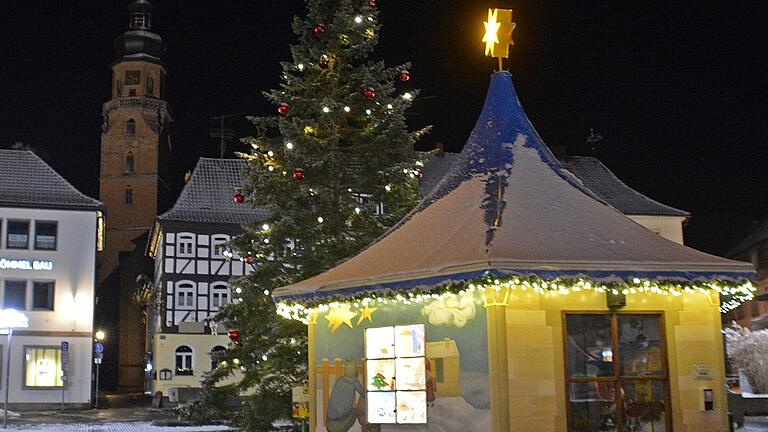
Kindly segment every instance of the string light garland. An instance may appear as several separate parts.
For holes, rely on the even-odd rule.
[[[469,293],[490,293],[505,290],[536,293],[546,297],[556,297],[582,292],[606,293],[630,295],[647,294],[676,297],[694,293],[709,294],[715,292],[721,296],[720,312],[725,313],[754,298],[755,288],[751,281],[745,280],[737,283],[723,280],[714,280],[684,283],[677,281],[657,281],[635,278],[627,281],[602,283],[582,278],[545,280],[534,276],[526,277],[495,278],[491,276],[486,276],[470,282],[439,287],[431,290],[396,292],[367,293],[342,299],[329,299],[323,302],[304,304],[281,302],[277,303],[277,313],[287,319],[298,320],[307,325],[314,314],[323,313],[335,308],[349,306],[358,308],[373,305],[396,304],[410,305],[423,303],[429,301],[459,297]]]

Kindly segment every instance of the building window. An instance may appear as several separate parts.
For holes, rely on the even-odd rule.
[[[151,17],[149,14],[139,13],[133,13],[131,16],[130,28],[133,30],[147,30],[151,28]]]
[[[54,295],[55,291],[54,286],[55,286],[54,282],[37,282],[33,282],[33,304],[32,306],[33,310],[54,310]]]
[[[177,237],[177,251],[176,255],[182,257],[194,257],[195,241],[194,235],[190,234],[179,234]]]
[[[176,288],[176,306],[180,308],[189,308],[194,306],[194,300],[195,288],[193,284],[189,283],[179,283]]]
[[[57,222],[53,221],[35,221],[35,250],[55,250],[57,241]]]
[[[211,257],[221,259],[225,258],[224,253],[226,249],[227,244],[230,239],[228,235],[217,234],[219,235],[213,235],[211,240],[212,244],[212,252]]]
[[[226,283],[216,283],[211,286],[211,310],[218,310],[229,303],[230,296],[230,292],[229,288]]]
[[[566,389],[569,419],[569,430],[616,430],[616,425],[620,425],[619,430],[670,430],[667,362],[661,314],[566,314],[565,316],[566,374]]]
[[[26,281],[22,281],[6,280],[3,301],[3,308],[6,309],[26,310]]]
[[[150,77],[147,77],[146,86],[146,94],[149,96],[154,96],[154,78]]]
[[[49,388],[59,388],[63,387],[62,374],[61,351],[60,347],[56,346],[24,346],[25,355],[24,372],[24,387]]]
[[[211,370],[215,370],[221,360],[223,355],[226,350],[225,346],[214,346],[211,350],[210,354],[211,356]]]
[[[115,97],[121,97],[122,95],[123,86],[122,85],[122,81],[118,79],[117,81],[116,79],[116,84]]]
[[[131,119],[129,119],[126,123],[126,136],[130,137],[135,136],[136,130],[136,124],[135,120]]]
[[[187,376],[193,375],[192,362],[193,352],[191,348],[187,346],[181,346],[176,349],[175,354],[175,361],[176,369],[175,374],[178,376],[182,375]]]
[[[134,89],[129,89],[128,94],[128,96],[132,97],[136,96],[136,90]]]
[[[133,192],[132,188],[129,184],[125,189],[125,202],[128,206],[133,204]]]
[[[125,73],[125,85],[139,85],[141,80],[141,71],[139,70],[127,70]]]
[[[172,378],[172,371],[169,369],[161,369],[159,373],[159,379],[162,380],[171,380]]]
[[[9,249],[27,249],[28,247],[30,221],[13,221],[9,220],[7,224],[7,234],[6,247]]]
[[[131,174],[134,172],[135,168],[135,160],[134,155],[132,151],[129,151],[127,155],[126,154],[125,165],[125,173],[127,174]]]

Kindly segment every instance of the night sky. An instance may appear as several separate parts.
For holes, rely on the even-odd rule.
[[[768,9],[760,2],[579,1],[379,0],[383,27],[378,55],[391,64],[413,61],[411,85],[423,91],[408,118],[413,128],[432,123],[435,131],[421,144],[426,150],[443,141],[449,150],[459,151],[476,120],[495,61],[483,56],[482,23],[488,6],[513,8],[517,28],[510,68],[526,112],[547,144],[567,146],[570,154],[586,154],[584,141],[591,127],[605,136],[596,154],[626,183],[652,198],[694,214],[685,231],[688,245],[721,255],[747,234],[753,222],[767,217],[768,156],[765,117],[768,110],[768,60],[764,40]],[[0,147],[9,147],[17,140],[34,146],[52,166],[84,193],[97,197],[101,104],[109,98],[114,38],[127,29],[126,0],[0,0]],[[217,143],[208,136],[215,115],[238,113],[263,115],[275,112],[260,94],[278,83],[280,60],[289,60],[289,44],[295,41],[290,29],[291,16],[303,13],[303,0],[153,0],[158,10],[153,24],[166,43],[167,97],[172,110],[173,178],[163,179],[178,191],[185,171],[192,168],[198,156],[217,156]],[[242,137],[251,133],[244,119],[230,123]]]

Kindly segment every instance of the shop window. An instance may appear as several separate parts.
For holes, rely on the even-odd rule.
[[[218,310],[229,303],[230,296],[230,292],[229,288],[226,283],[216,283],[211,285],[211,310]]]
[[[37,250],[55,250],[57,245],[57,222],[53,221],[35,221],[35,242],[34,248]]]
[[[193,354],[193,350],[189,347],[184,345],[179,347],[175,350],[175,362],[176,368],[175,375],[180,376],[189,376],[193,375],[192,362]]]
[[[61,351],[60,346],[24,346],[24,386],[38,388],[59,388],[63,387],[62,374]]]
[[[214,346],[211,350],[210,354],[211,356],[211,370],[215,370],[222,359],[226,348],[223,346]]]
[[[3,309],[14,309],[22,311],[26,309],[26,281],[22,281],[6,280],[4,286]]]
[[[135,159],[134,155],[132,151],[129,151],[126,156],[125,163],[125,172],[126,174],[130,174],[134,173],[135,169]]]
[[[368,422],[374,424],[426,424],[426,369],[424,324],[365,329],[366,375],[366,394]],[[355,366],[351,363],[348,368]]]
[[[172,371],[169,369],[161,369],[159,373],[159,379],[162,380],[171,380],[172,378]]]
[[[195,245],[195,238],[193,234],[181,233],[177,235],[176,249],[177,251],[176,256],[181,257],[194,257]]]
[[[136,132],[136,124],[135,120],[131,119],[129,119],[126,123],[126,127],[125,132],[126,136],[132,137],[135,136]]]
[[[32,308],[36,310],[54,310],[54,300],[55,286],[54,282],[37,282],[33,282],[33,303]]]
[[[212,236],[211,240],[212,246],[212,252],[211,257],[221,259],[225,258],[224,253],[230,238],[228,235],[221,234],[217,234]]]
[[[125,73],[125,85],[136,85],[140,84],[141,76],[141,71],[139,70],[127,70]]]
[[[125,196],[125,204],[129,206],[133,204],[133,191],[131,186],[127,185],[124,192]]]
[[[566,338],[566,380],[569,430],[593,430],[622,432],[652,430],[660,432],[669,430],[670,424],[668,392],[668,378],[662,316],[658,314],[569,314],[565,314]]]
[[[29,241],[29,231],[30,225],[29,221],[15,221],[9,220],[7,223],[7,232],[6,247],[9,249],[27,249]]]
[[[191,283],[184,282],[186,283],[179,283],[176,288],[176,306],[180,308],[190,308],[194,306],[195,286]]]

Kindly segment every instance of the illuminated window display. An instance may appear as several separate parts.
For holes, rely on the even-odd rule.
[[[365,335],[366,369],[367,411],[368,421],[373,424],[397,423],[404,424],[425,424],[427,420],[426,370],[424,325],[401,326],[366,329]]]
[[[31,347],[27,346],[25,349],[25,378],[24,385],[27,387],[63,387],[61,361],[61,351],[60,347]]]

